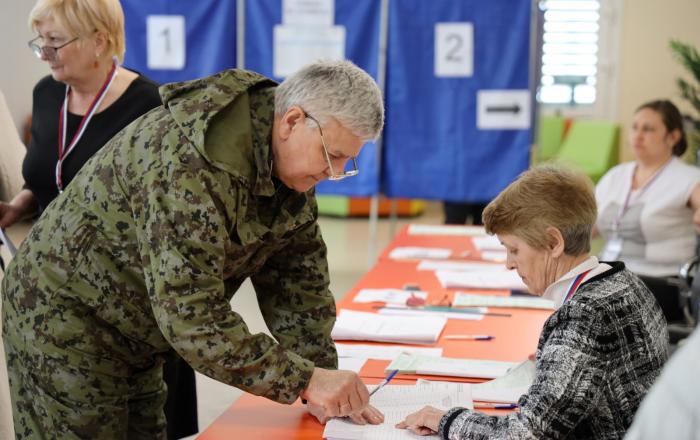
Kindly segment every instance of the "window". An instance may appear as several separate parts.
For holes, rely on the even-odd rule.
[[[539,3],[544,18],[543,23],[541,55],[541,75],[538,99],[541,104],[565,105],[572,106],[591,105],[596,104],[599,61],[599,44],[601,21],[601,5],[599,0],[547,0]]]

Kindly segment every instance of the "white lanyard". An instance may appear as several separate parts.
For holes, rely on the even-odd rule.
[[[622,218],[628,209],[631,196],[634,177],[637,168],[636,164],[630,179],[630,182],[623,205],[622,204],[619,211],[612,223],[612,230],[614,236],[618,234]],[[643,187],[639,189],[638,196],[639,198],[645,190],[648,189],[651,185],[673,160],[673,156],[647,181]]]
[[[59,193],[63,192],[62,171],[62,163],[74,149],[77,144],[84,133],[91,119],[99,107],[107,92],[114,80],[117,74],[118,61],[116,57],[113,57],[113,65],[105,81],[96,95],[82,119],[75,134],[66,148],[66,140],[68,108],[70,90],[70,86],[66,86],[64,101],[59,114],[58,141],[58,159],[55,172],[56,178],[56,183]]]

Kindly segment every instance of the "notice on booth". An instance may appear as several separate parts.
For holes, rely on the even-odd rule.
[[[531,122],[531,96],[529,90],[479,90],[477,94],[477,128],[482,130],[497,129],[529,129]]]

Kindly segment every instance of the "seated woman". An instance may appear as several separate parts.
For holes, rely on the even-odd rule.
[[[594,439],[617,439],[623,437],[642,399],[657,377],[667,357],[667,330],[662,312],[646,286],[620,262],[602,263],[589,254],[591,230],[596,218],[596,204],[591,183],[587,178],[572,171],[543,165],[525,172],[488,205],[484,212],[484,224],[489,233],[496,234],[507,250],[507,267],[516,270],[531,292],[555,301],[558,308],[544,324],[535,357],[536,376],[529,390],[518,400],[519,412],[501,416],[488,415],[458,407],[445,412],[428,406],[410,415],[396,426],[422,434],[438,433],[443,439]]]
[[[603,176],[596,188],[596,196],[598,207],[597,229],[607,241],[600,259],[623,261],[631,271],[640,276],[655,296],[669,322],[682,320],[684,317],[680,301],[677,277],[680,267],[696,253],[696,231],[700,222],[700,168],[684,163],[679,157],[688,149],[681,114],[676,106],[668,100],[658,100],[643,104],[636,110],[628,139],[636,160],[616,166]]]

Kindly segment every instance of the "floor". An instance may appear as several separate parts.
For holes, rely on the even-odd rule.
[[[331,290],[336,298],[341,298],[360,278],[371,266],[378,253],[387,245],[402,226],[411,222],[417,223],[438,224],[442,222],[441,204],[433,202],[427,204],[426,211],[420,216],[408,219],[403,218],[393,221],[389,219],[379,219],[374,245],[370,239],[370,226],[368,220],[360,218],[354,219],[321,217],[319,221],[323,235],[328,247],[328,256],[331,280]],[[208,426],[243,393],[239,390],[197,373],[197,386],[199,425],[202,430]],[[255,333],[260,332],[269,333],[258,309],[252,285],[246,281],[231,302],[232,308],[244,318],[251,332]],[[17,242],[26,235],[29,225],[17,225],[8,231],[10,238]],[[6,250],[0,247],[0,252],[6,259]],[[197,438],[193,436],[187,440]]]

